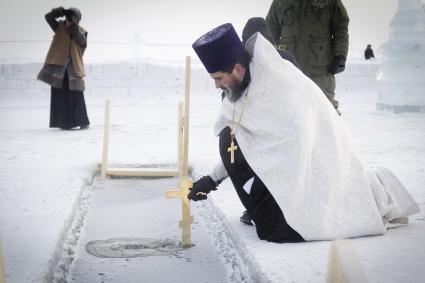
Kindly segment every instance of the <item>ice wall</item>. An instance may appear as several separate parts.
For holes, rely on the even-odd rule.
[[[421,0],[399,0],[397,11],[390,25],[390,29],[389,40],[383,45],[382,54],[382,64],[377,76],[379,84],[379,100],[377,104],[377,109],[382,110],[390,110],[396,112],[425,112],[425,12]]]
[[[86,64],[86,87],[85,96],[88,101],[98,100],[102,102],[107,98],[118,100],[122,97],[138,99],[154,94],[158,97],[165,96],[175,96],[179,98],[184,95],[184,61],[168,63],[153,61],[138,61],[126,62]],[[0,63],[0,103],[5,101],[17,103],[25,103],[29,100],[44,102],[48,102],[50,98],[50,87],[46,84],[35,79],[43,63]],[[337,95],[352,91],[360,91],[377,88],[376,73],[380,66],[380,61],[367,62],[363,60],[349,60],[346,67],[346,71],[337,76]],[[215,89],[213,81],[203,67],[197,60],[193,60],[191,75],[191,88],[192,98],[206,99],[210,98],[216,100],[220,95],[220,91]]]
[[[85,95],[88,100],[95,100],[114,99],[118,100],[122,97],[138,99],[148,96],[149,98],[153,95],[158,98],[165,97],[169,98],[174,97],[181,98],[184,94],[184,78],[185,72],[184,65],[184,61],[178,62],[170,62],[150,61],[141,61],[86,64],[86,86]],[[50,86],[35,79],[43,64],[39,63],[0,64],[0,104],[3,101],[11,101],[24,103],[29,100],[44,101],[48,101],[50,97]],[[214,87],[214,83],[203,68],[195,62],[192,62],[191,77],[191,92],[195,94],[205,96],[211,93],[215,94],[219,93]]]

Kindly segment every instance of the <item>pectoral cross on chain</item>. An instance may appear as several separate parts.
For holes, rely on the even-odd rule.
[[[235,102],[234,107],[232,117],[231,125],[229,125],[230,131],[230,135],[231,141],[230,146],[227,150],[229,153],[230,151],[230,163],[233,164],[234,162],[234,153],[238,148],[238,146],[235,146],[234,141],[235,134],[237,126],[239,126],[241,123],[243,112],[244,111],[247,99],[247,93],[246,92],[242,107],[238,122],[235,121],[235,108],[236,103]]]
[[[234,162],[234,150],[235,152],[238,148],[238,147],[234,145],[234,142],[232,138],[232,140],[230,146],[227,150],[229,153],[230,151],[230,163],[233,164]]]

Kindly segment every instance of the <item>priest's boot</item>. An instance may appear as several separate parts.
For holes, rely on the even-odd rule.
[[[240,216],[240,221],[245,224],[248,225],[253,225],[252,221],[250,217],[247,212],[248,211],[244,211],[241,217]]]

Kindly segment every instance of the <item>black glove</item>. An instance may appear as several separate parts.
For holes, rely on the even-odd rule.
[[[51,11],[52,16],[55,18],[61,17],[64,16],[64,11],[65,9],[61,6],[56,8],[53,8]]]
[[[194,183],[193,182],[193,187],[189,190],[191,190],[187,197],[189,199],[194,201],[203,200],[207,199],[207,195],[210,191],[215,190],[217,190],[216,185],[216,184],[210,176],[204,176]]]
[[[344,56],[343,55],[339,55],[334,57],[329,67],[329,73],[332,74],[336,74],[344,71],[345,70],[345,66],[346,60]]]

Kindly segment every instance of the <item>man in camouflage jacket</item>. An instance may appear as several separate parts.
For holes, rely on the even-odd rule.
[[[316,83],[326,95],[338,112],[338,102],[335,98],[335,79],[334,75],[345,70],[345,63],[347,56],[349,42],[348,29],[349,18],[346,9],[340,0],[273,0],[266,19],[270,27],[273,37],[279,48],[287,50],[293,53],[302,71]]]

